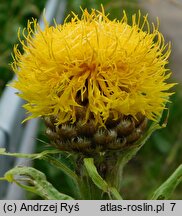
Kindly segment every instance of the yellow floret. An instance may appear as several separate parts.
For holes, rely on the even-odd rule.
[[[125,13],[121,21],[115,20],[111,20],[101,11],[92,10],[90,14],[87,10],[84,10],[81,18],[73,14],[70,22],[65,21],[63,25],[47,26],[42,31],[36,21],[37,20],[29,21],[27,28],[24,32],[24,41],[20,40],[23,46],[23,54],[20,53],[18,46],[14,47],[14,61],[12,65],[13,69],[17,75],[17,80],[12,85],[20,91],[20,96],[28,102],[23,106],[33,115],[28,118],[55,115],[59,124],[69,121],[76,122],[76,107],[81,106],[86,106],[86,114],[85,121],[86,123],[91,112],[96,122],[103,125],[111,113],[116,120],[119,114],[136,116],[137,113],[141,113],[149,119],[154,120],[158,117],[164,108],[170,94],[167,90],[171,88],[174,84],[167,84],[166,81],[170,76],[169,70],[166,67],[170,53],[170,45],[165,43],[162,35],[158,30],[158,26],[153,26],[151,31],[146,15],[141,23],[140,19],[140,11],[137,18],[133,14],[132,25],[127,24],[127,17]]]

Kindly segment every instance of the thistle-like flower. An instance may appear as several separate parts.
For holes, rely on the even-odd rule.
[[[163,36],[158,30],[158,24],[151,27],[146,16],[142,18],[140,12],[132,17],[132,25],[127,24],[127,16],[125,12],[121,21],[109,19],[102,8],[102,11],[92,10],[90,14],[87,10],[84,10],[81,18],[74,14],[72,14],[69,23],[66,19],[63,25],[50,26],[46,23],[46,28],[42,31],[35,20],[29,21],[27,28],[23,33],[25,40],[20,40],[24,52],[22,55],[17,44],[14,48],[14,61],[11,66],[17,75],[17,79],[12,85],[20,91],[19,96],[28,101],[23,107],[32,114],[28,119],[40,116],[44,118],[48,127],[47,132],[51,138],[54,145],[62,150],[78,151],[89,153],[101,152],[109,150],[118,150],[125,146],[133,143],[140,138],[147,125],[148,120],[155,121],[164,109],[170,94],[168,91],[174,84],[169,84],[165,82],[170,76],[170,72],[166,67],[170,53],[170,44],[165,44]]]

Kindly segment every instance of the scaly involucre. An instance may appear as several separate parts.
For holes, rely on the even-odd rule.
[[[129,115],[135,117],[138,112],[152,120],[156,120],[165,106],[166,101],[171,93],[167,92],[174,84],[167,84],[166,81],[170,76],[169,70],[165,67],[168,62],[168,58],[170,54],[170,44],[165,44],[163,36],[158,30],[158,24],[150,26],[146,16],[141,18],[140,12],[136,15],[132,15],[132,25],[127,24],[127,17],[125,12],[121,21],[108,19],[103,10],[101,11],[92,10],[90,14],[87,10],[82,11],[82,17],[79,19],[77,15],[73,14],[70,21],[65,20],[63,25],[50,26],[46,23],[45,29],[41,30],[36,20],[29,21],[27,27],[23,32],[24,40],[20,40],[23,50],[23,54],[19,51],[18,44],[14,49],[14,61],[12,64],[13,69],[17,75],[17,79],[12,85],[20,91],[20,96],[28,102],[23,106],[32,114],[29,118],[41,116],[55,116],[58,124],[68,121],[77,121],[76,110],[79,106],[84,106],[86,111],[85,119],[85,123],[88,121],[90,114],[94,117],[96,123],[103,124],[111,114],[116,120],[120,114]]]

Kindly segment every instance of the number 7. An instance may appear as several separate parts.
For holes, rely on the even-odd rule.
[[[176,204],[177,203],[170,203],[172,206],[171,211],[173,211]]]

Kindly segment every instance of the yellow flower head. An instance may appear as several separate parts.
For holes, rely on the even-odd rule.
[[[20,91],[20,96],[28,102],[24,106],[32,115],[30,118],[41,116],[54,116],[57,120],[57,125],[69,121],[74,122],[78,119],[76,113],[79,107],[85,107],[85,113],[84,122],[86,123],[91,116],[102,126],[111,114],[115,120],[121,115],[130,115],[134,117],[139,113],[152,120],[156,119],[164,108],[170,94],[172,94],[166,91],[174,85],[165,83],[170,76],[169,70],[165,68],[170,54],[170,48],[169,44],[165,44],[163,36],[158,30],[158,24],[156,27],[152,23],[152,31],[145,15],[142,22],[140,12],[132,17],[132,25],[127,24],[127,17],[125,13],[121,21],[108,19],[103,10],[101,11],[92,10],[90,14],[87,10],[84,10],[80,20],[77,15],[73,14],[70,22],[65,21],[63,25],[50,26],[46,24],[45,30],[41,30],[35,19],[27,24],[26,34],[23,30],[24,40],[20,40],[24,53],[22,54],[16,45],[14,49],[14,61],[12,65],[13,69],[17,75],[17,79],[12,85]]]

